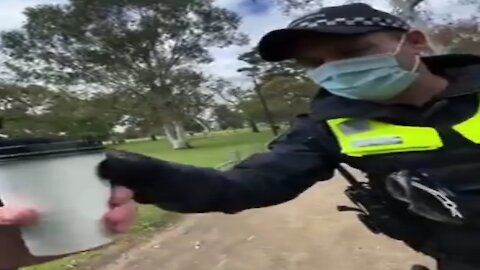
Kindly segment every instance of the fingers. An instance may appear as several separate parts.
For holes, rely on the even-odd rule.
[[[109,213],[105,217],[106,224],[109,230],[115,233],[122,233],[127,232],[129,228],[135,221],[137,211],[137,207],[136,203],[132,200],[133,196],[133,192],[125,187],[114,187],[112,191],[112,196],[110,200],[110,206],[112,207]]]
[[[127,232],[130,227],[134,224],[136,217],[137,211],[137,207],[136,203],[132,200],[131,200],[126,203],[112,208],[109,213],[105,216],[105,220],[107,227],[111,232],[116,233],[123,233]]]
[[[32,209],[16,208],[0,207],[0,225],[11,225],[22,226],[33,225],[38,219],[38,213]]]
[[[112,195],[110,200],[110,204],[112,207],[117,206],[119,206],[129,202],[133,197],[133,192],[130,190],[124,187],[114,187],[112,191]]]

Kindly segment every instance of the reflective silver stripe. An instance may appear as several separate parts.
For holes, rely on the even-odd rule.
[[[396,145],[401,144],[405,141],[400,137],[388,137],[386,138],[370,139],[360,140],[352,142],[352,146],[359,148],[361,148],[375,146]]]
[[[443,192],[432,189],[420,183],[416,182],[412,182],[412,186],[422,190],[432,195],[438,200],[441,202],[444,207],[450,211],[451,216],[455,218],[456,217],[463,219],[463,216],[458,209],[458,206],[454,201],[450,200],[448,196]]]

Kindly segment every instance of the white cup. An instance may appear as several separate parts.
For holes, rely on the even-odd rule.
[[[33,256],[51,256],[75,253],[93,249],[112,242],[113,238],[105,229],[103,217],[109,209],[108,202],[111,191],[109,184],[99,179],[96,174],[96,166],[104,157],[103,147],[99,142],[61,142],[0,148],[0,197],[5,207],[25,207],[37,210],[41,216],[39,222],[32,226],[28,226],[21,229],[23,241]]]

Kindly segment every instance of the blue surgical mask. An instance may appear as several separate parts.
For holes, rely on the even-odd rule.
[[[420,59],[417,55],[415,65],[410,71],[403,69],[399,64],[395,56],[401,49],[405,41],[405,35],[394,52],[389,54],[374,55],[330,62],[308,72],[310,78],[323,88],[333,94],[347,98],[372,101],[384,101],[393,98],[403,92],[417,80],[418,76],[416,72],[420,63]]]

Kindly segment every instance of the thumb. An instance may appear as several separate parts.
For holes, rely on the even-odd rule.
[[[18,226],[31,225],[35,223],[38,219],[38,214],[35,210],[31,209],[22,208],[18,208],[0,207],[0,225],[14,225]]]

